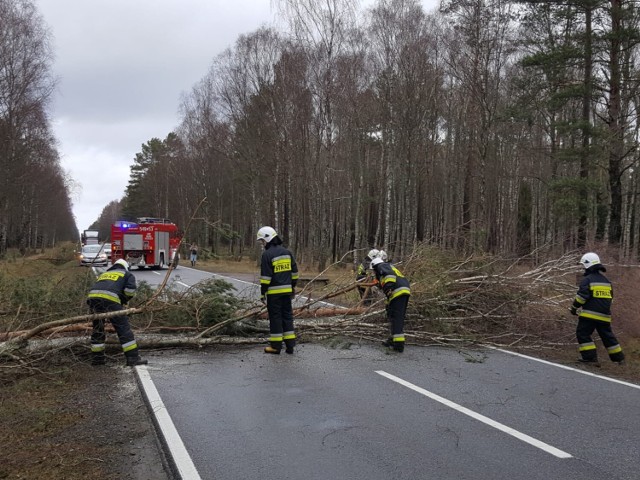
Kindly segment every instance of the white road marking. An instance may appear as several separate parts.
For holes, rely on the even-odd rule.
[[[604,376],[587,371],[564,365],[551,362],[541,359],[514,352],[491,346],[485,346],[487,348],[503,352],[512,355],[549,365],[583,374],[626,386],[637,389],[640,389],[640,385]]]
[[[455,403],[393,375],[381,370],[375,372],[389,379],[414,391],[430,398],[442,404],[460,412],[501,431],[559,458],[572,458],[572,455],[516,430],[493,420],[487,417]]]
[[[186,480],[202,480],[176,429],[170,416],[150,376],[146,366],[138,366],[135,369],[141,385],[144,392],[166,443],[175,466],[181,479]]]

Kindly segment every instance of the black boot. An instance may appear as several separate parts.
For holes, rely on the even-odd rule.
[[[148,360],[144,359],[139,356],[130,356],[126,357],[126,366],[132,366],[130,367],[141,365],[148,365]]]
[[[285,340],[285,352],[288,354],[292,354],[294,353],[295,341],[294,339],[288,339],[290,340]]]

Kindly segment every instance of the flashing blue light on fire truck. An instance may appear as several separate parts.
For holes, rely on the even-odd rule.
[[[116,221],[113,225],[124,230],[138,227],[139,226],[135,223],[123,221]]]

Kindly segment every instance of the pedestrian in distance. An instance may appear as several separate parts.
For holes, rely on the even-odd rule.
[[[123,259],[118,259],[109,269],[100,275],[88,294],[87,303],[92,314],[96,314],[121,311],[136,292],[136,278],[130,273],[128,263]],[[125,356],[127,366],[147,365],[148,361],[140,358],[138,346],[130,326],[128,317],[124,314],[108,318],[115,329]],[[106,364],[105,347],[106,337],[104,327],[105,319],[94,319],[93,324],[93,329],[91,337],[92,365],[102,365]]]
[[[196,263],[197,259],[198,251],[198,247],[196,243],[195,242],[190,245],[190,259],[192,267],[194,267]]]
[[[275,354],[280,354],[284,341],[286,353],[293,355],[296,337],[295,333],[292,306],[292,300],[295,295],[295,289],[298,278],[298,268],[293,254],[282,245],[282,240],[271,226],[264,226],[257,232],[257,240],[263,247],[260,274],[261,301],[266,304],[269,318],[269,326],[270,330],[269,345],[264,349],[264,353]]]
[[[387,340],[383,342],[383,345],[397,352],[403,352],[405,347],[404,324],[408,302],[410,295],[410,283],[397,268],[384,260],[379,253],[377,257],[372,260],[371,265],[378,282],[378,287],[382,289],[386,297],[386,312],[390,327],[391,336]]]
[[[613,296],[612,284],[603,274],[606,270],[599,257],[596,253],[590,252],[583,255],[579,263],[585,268],[584,277],[580,283],[578,291],[570,308],[571,315],[578,315],[578,322],[576,330],[576,334],[580,356],[579,362],[592,363],[597,363],[597,348],[592,338],[592,333],[596,330],[607,350],[610,360],[618,364],[623,364],[625,357],[621,347],[612,330],[612,323],[611,307]]]

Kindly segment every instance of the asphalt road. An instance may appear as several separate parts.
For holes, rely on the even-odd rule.
[[[293,355],[269,356],[262,353],[260,347],[220,348],[199,352],[153,354],[144,373],[149,376],[164,404],[153,408],[167,410],[197,473],[183,478],[224,479],[262,478],[267,479],[506,479],[639,479],[640,388],[499,351],[465,351],[428,347],[408,347],[403,355],[389,354],[376,346],[364,345],[338,351],[320,345],[302,344]]]
[[[333,349],[320,345],[302,344],[293,355],[264,355],[261,347],[215,347],[202,352],[163,352],[146,354],[151,364],[137,369],[140,384],[159,427],[160,435],[179,478],[190,479],[449,479],[490,480],[608,479],[640,479],[640,386],[497,350],[462,351],[430,347],[408,347],[404,354],[390,354],[375,345],[355,345],[348,349]],[[255,284],[182,266],[171,274],[172,288],[186,288],[213,275],[231,282],[239,295],[255,302],[259,289]],[[167,271],[133,270],[137,280],[159,285]]]

